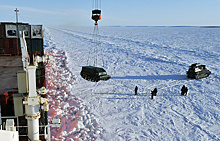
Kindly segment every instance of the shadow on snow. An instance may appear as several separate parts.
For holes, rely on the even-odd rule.
[[[153,75],[149,76],[127,76],[111,77],[111,79],[137,79],[152,80],[187,80],[186,75]]]

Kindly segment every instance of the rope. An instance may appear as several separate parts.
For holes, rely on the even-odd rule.
[[[98,24],[95,24],[93,34],[93,39],[92,41],[94,45],[93,53],[94,57],[93,55],[94,62],[94,66],[97,66],[98,64],[98,52],[100,49],[101,53],[103,68],[104,66],[103,51],[103,49],[101,47],[99,32],[98,28]],[[100,3],[100,8],[101,6],[101,0],[93,0],[93,7],[96,9],[98,9]],[[88,56],[87,65],[89,65],[90,56],[91,52],[92,49],[91,49],[89,54]]]
[[[89,53],[87,61],[87,65],[88,67],[89,63],[91,51],[89,51]]]
[[[20,16],[20,15],[19,13],[20,19],[23,19],[25,21],[23,22],[27,22],[29,21],[23,18],[25,17]]]
[[[94,30],[94,66],[97,66],[97,45],[98,47],[97,39],[98,29],[98,25],[95,25]]]
[[[95,25],[93,33],[93,41],[94,47],[93,51],[94,55],[94,66],[97,66],[98,64],[98,51],[101,51],[101,55],[103,67],[104,67],[104,63],[103,50],[101,46],[99,33],[98,26],[99,25]],[[89,61],[89,55],[88,57],[87,64]]]
[[[15,15],[14,15],[7,21],[11,21],[14,17],[15,19]]]
[[[93,0],[93,5],[95,9],[98,8],[98,0]]]
[[[95,65],[95,58],[96,50],[95,52],[96,48],[96,36],[95,38],[96,34],[96,27],[95,25],[93,32],[92,43],[93,41],[94,47],[93,53],[94,55],[94,67]],[[92,49],[89,49],[89,53],[87,61],[87,66],[88,64],[89,66],[90,56],[92,53]]]
[[[103,49],[101,45],[99,33],[99,30],[97,30],[98,35],[98,39],[99,43],[98,45],[101,50],[102,64],[104,68],[104,60],[103,53]],[[97,26],[97,28],[98,28],[98,27]]]
[[[89,65],[90,57],[90,56],[92,53],[91,54],[92,50],[93,49],[89,49],[89,53],[87,61],[87,65]],[[95,34],[95,28],[97,27],[94,27],[92,41],[94,44],[95,40],[95,36],[94,38]],[[94,0],[93,1],[94,3]]]
[[[92,9],[101,9],[101,0],[93,0],[92,7]]]
[[[97,37],[98,25],[94,26],[96,27],[95,36],[95,63],[96,61],[95,66],[97,66]]]
[[[101,10],[101,0],[100,1],[100,6],[99,6]]]

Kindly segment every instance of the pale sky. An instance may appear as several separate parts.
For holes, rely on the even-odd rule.
[[[99,21],[99,25],[104,26],[195,26],[212,25],[216,25],[220,26],[220,0],[101,0],[101,7],[99,7],[102,11],[102,19]],[[41,24],[49,26],[56,25],[66,25],[89,26],[93,26],[93,22],[91,19],[91,11],[94,9],[93,4],[93,0],[30,0],[0,0],[0,22],[4,21],[15,21],[15,13],[14,11],[16,7],[20,10],[19,15],[19,22],[27,22],[33,24]]]

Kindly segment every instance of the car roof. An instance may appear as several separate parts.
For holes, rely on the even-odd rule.
[[[103,68],[91,66],[82,66],[82,68],[86,68],[98,70],[96,71],[100,72],[105,72],[105,70]]]

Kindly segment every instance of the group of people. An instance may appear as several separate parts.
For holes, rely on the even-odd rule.
[[[181,89],[181,96],[187,96],[188,89],[184,84]],[[151,99],[152,99],[154,98],[152,97],[157,95],[157,88],[156,88],[152,91],[151,92]],[[138,88],[136,85],[135,90],[135,95],[137,95]]]

